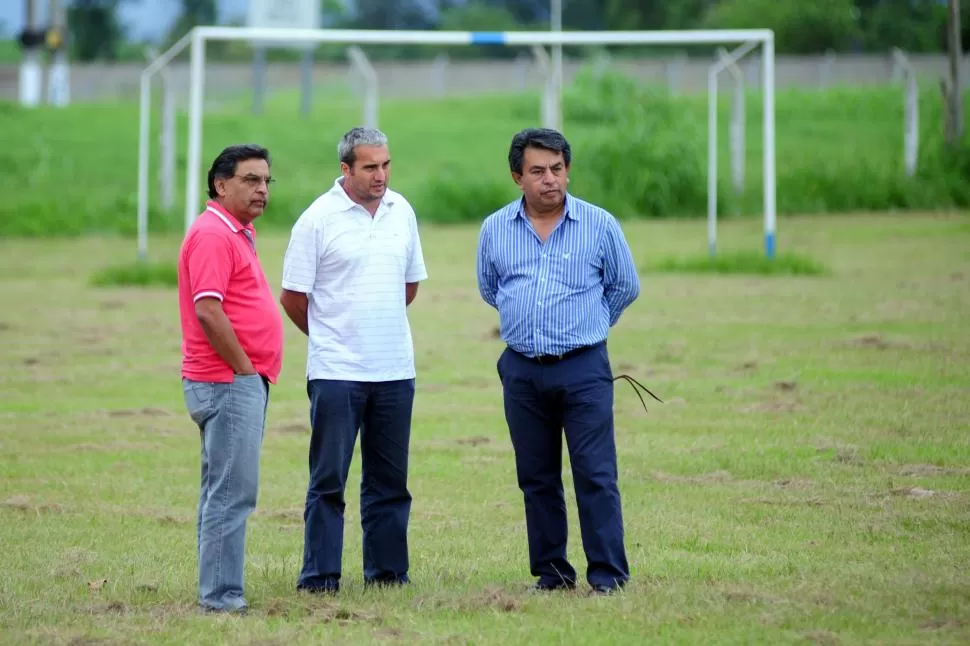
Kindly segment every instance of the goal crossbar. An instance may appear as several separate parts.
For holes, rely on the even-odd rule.
[[[151,78],[188,44],[190,49],[189,114],[185,207],[185,226],[187,230],[199,212],[204,77],[205,73],[205,42],[210,41],[247,41],[251,43],[277,43],[310,44],[337,43],[361,45],[424,45],[457,46],[490,45],[498,46],[643,45],[680,45],[751,44],[762,48],[763,142],[763,204],[765,253],[770,257],[774,255],[776,219],[774,33],[767,29],[721,30],[607,31],[513,31],[505,32],[265,28],[218,26],[198,26],[146,68],[141,74],[138,182],[138,241],[140,258],[147,254],[147,230],[149,159],[150,89]]]

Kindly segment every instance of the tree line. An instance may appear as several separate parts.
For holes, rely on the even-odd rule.
[[[780,54],[798,54],[886,52],[894,46],[913,53],[946,51],[947,5],[946,0],[562,0],[564,30],[634,30],[771,28],[776,32],[776,51]],[[324,26],[368,29],[547,30],[550,24],[550,0],[354,0],[352,10],[344,0],[320,0],[321,15]],[[68,15],[71,48],[75,60],[115,60],[124,57],[126,38],[117,13],[121,5],[132,0],[74,0]],[[154,0],[178,4],[179,17],[166,36],[166,43],[174,42],[195,25],[215,24],[217,16],[217,0]],[[374,50],[375,58],[434,56],[441,48],[383,47]],[[458,56],[509,56],[517,53],[506,48],[461,48],[453,53]],[[234,58],[243,52],[228,42],[212,49],[211,56]],[[970,30],[969,12],[962,12],[961,32]]]

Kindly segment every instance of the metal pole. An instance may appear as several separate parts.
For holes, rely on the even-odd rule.
[[[190,228],[201,208],[199,200],[200,196],[201,151],[202,143],[203,97],[205,58],[205,41],[197,26],[192,31],[190,57],[190,87],[189,132],[187,154],[187,180],[185,214],[185,226],[186,232]]]
[[[48,73],[48,103],[55,106],[67,106],[70,102],[70,93],[68,51],[66,39],[67,29],[66,4],[65,0],[51,0],[51,39],[47,44],[54,49],[53,61]]]
[[[554,128],[561,130],[563,122],[562,115],[563,60],[562,44],[557,44],[552,47],[552,73],[554,86],[552,123]],[[551,0],[551,15],[552,31],[562,32],[562,0]]]
[[[23,55],[19,72],[19,96],[21,105],[28,107],[35,107],[40,103],[42,92],[42,79],[43,73],[41,65],[40,44],[32,41],[37,35],[39,21],[38,10],[40,0],[25,0],[25,23],[24,34],[29,40],[23,49]]]
[[[314,49],[308,46],[302,53],[301,64],[301,115],[304,119],[309,115],[311,107],[314,58]]]
[[[260,116],[263,112],[265,89],[266,63],[266,49],[262,46],[255,46],[253,52],[253,98],[252,113]]]
[[[708,224],[708,250],[711,257],[715,257],[716,249],[717,225],[717,165],[718,87],[717,78],[718,70],[714,66],[709,70],[708,83]]]
[[[150,123],[150,87],[151,77],[143,72],[140,82],[140,109],[139,132],[138,176],[137,230],[138,244],[138,259],[143,261],[147,258],[148,242],[148,207],[149,185],[149,155],[150,141],[149,137]]]
[[[775,91],[774,74],[775,68],[774,39],[773,35],[766,39],[762,50],[763,56],[763,151],[764,231],[766,256],[770,259],[775,255],[776,205],[775,130]]]

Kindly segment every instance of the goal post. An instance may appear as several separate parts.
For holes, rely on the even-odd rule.
[[[762,53],[761,85],[763,104],[763,203],[764,252],[771,259],[775,252],[776,208],[774,33],[768,29],[716,30],[612,31],[521,31],[499,32],[272,28],[216,26],[200,26],[194,28],[183,38],[146,68],[141,75],[141,90],[138,181],[138,221],[139,257],[146,257],[147,237],[150,94],[151,77],[188,45],[190,54],[187,160],[185,202],[185,225],[186,231],[200,211],[201,159],[204,108],[203,101],[205,78],[205,46],[208,41],[246,41],[252,43],[288,42],[298,46],[331,43],[351,45],[525,46],[738,45],[748,51],[760,46]],[[709,182],[716,177],[716,149],[708,151]]]

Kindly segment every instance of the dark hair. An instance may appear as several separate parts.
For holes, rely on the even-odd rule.
[[[224,179],[232,177],[235,173],[239,162],[255,159],[262,159],[271,164],[269,151],[264,147],[254,144],[237,144],[226,147],[214,160],[208,172],[208,196],[213,199],[218,196],[214,183],[216,179]]]
[[[569,167],[571,160],[571,148],[565,137],[557,130],[545,128],[528,128],[519,132],[513,137],[509,152],[509,165],[512,172],[522,174],[522,169],[525,149],[530,147],[543,149],[562,153],[565,165]]]

